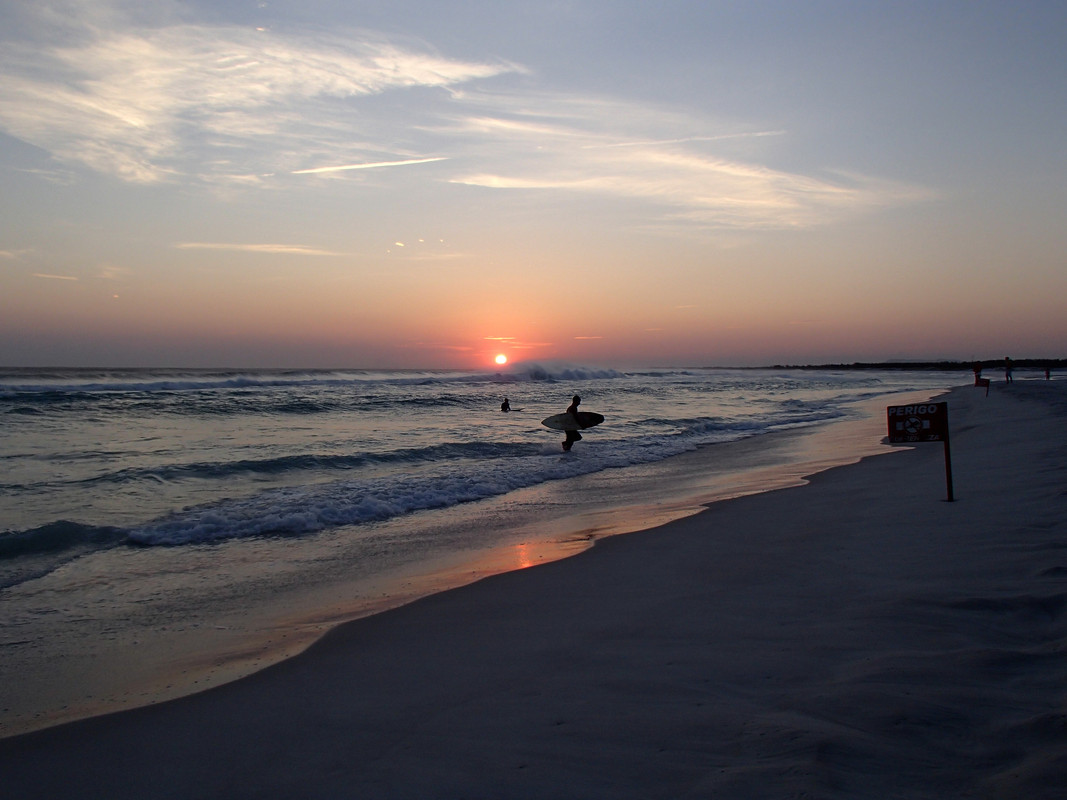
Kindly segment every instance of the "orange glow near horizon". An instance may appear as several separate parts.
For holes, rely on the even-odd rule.
[[[1054,180],[1064,155],[1054,110],[1062,107],[1062,4],[1034,3],[1020,16],[1007,4],[988,4],[960,31],[935,7],[903,16],[884,3],[868,15],[810,11],[812,26],[767,26],[757,6],[688,3],[684,14],[662,15],[650,4],[601,2],[596,13],[556,16],[532,27],[517,3],[487,18],[478,4],[426,4],[414,27],[400,4],[384,4],[371,21],[356,3],[317,3],[313,21],[298,4],[271,3],[267,26],[263,2],[221,17],[206,3],[183,3],[179,22],[165,4],[69,3],[69,14],[55,15],[51,3],[20,3],[19,38],[0,45],[0,175],[0,352],[2,366],[439,369],[509,373],[522,364],[640,368],[1062,357],[1067,350],[1065,181]],[[617,57],[605,62],[599,47],[557,47],[557,35],[597,42],[607,30]],[[828,73],[825,55],[844,35],[864,43],[834,56],[847,81]],[[910,48],[895,46],[919,21],[932,32]],[[651,23],[665,26],[655,41],[640,37]],[[960,51],[986,54],[957,69]],[[916,118],[938,121],[913,137]],[[97,24],[94,8],[107,5],[107,25]],[[765,57],[778,51],[796,55],[785,64]],[[137,62],[136,80],[114,65]],[[1007,22],[1019,36],[990,36]],[[974,125],[974,108],[997,109]],[[231,54],[216,64],[204,52]]]

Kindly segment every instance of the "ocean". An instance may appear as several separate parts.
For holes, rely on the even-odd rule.
[[[747,462],[726,460],[727,447],[747,447],[769,465],[805,432],[871,415],[870,402],[901,392],[933,393],[961,382],[960,374],[911,371],[668,369],[629,371],[527,363],[492,372],[334,370],[2,369],[0,382],[0,686],[17,675],[19,690],[0,690],[0,734],[160,696],[164,680],[180,694],[211,671],[216,682],[297,650],[333,624],[495,571],[522,567],[572,552],[614,529],[580,516],[684,494],[691,476],[687,453],[717,464],[724,494]],[[565,454],[560,433],[540,425],[541,419],[565,410],[573,394],[607,418]],[[513,411],[499,410],[506,396]]]

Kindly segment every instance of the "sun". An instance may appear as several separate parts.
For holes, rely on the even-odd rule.
[[[506,364],[508,360],[506,355],[502,354],[498,354],[494,360],[497,365],[502,365]]]

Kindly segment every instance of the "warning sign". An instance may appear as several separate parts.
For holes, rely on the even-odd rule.
[[[907,443],[948,441],[948,419],[947,402],[887,407],[888,435],[890,443]]]
[[[947,501],[953,502],[954,498],[951,465],[947,402],[941,402],[887,407],[888,439],[890,443],[943,442],[945,458]]]

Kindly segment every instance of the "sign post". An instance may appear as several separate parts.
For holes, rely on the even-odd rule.
[[[941,402],[887,407],[888,440],[891,444],[943,441],[944,446],[947,492],[947,502],[954,502],[949,436],[948,411],[947,402]]]

